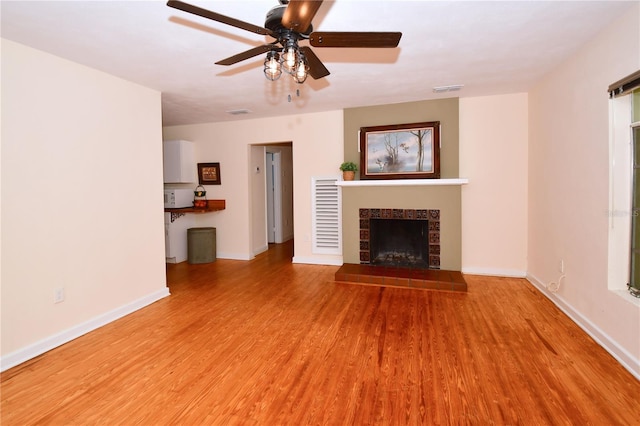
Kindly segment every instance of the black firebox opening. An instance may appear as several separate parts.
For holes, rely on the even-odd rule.
[[[429,269],[429,263],[428,220],[388,219],[370,219],[370,264],[377,265]]]

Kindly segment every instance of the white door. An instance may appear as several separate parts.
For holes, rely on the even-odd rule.
[[[281,165],[281,154],[277,152],[269,153],[268,151],[267,156],[267,207],[267,226],[268,230],[267,234],[269,243],[283,243],[283,238],[282,200]]]
[[[275,216],[274,212],[275,208],[274,203],[274,186],[275,188],[274,179],[274,153],[266,152],[266,167],[267,171],[266,175],[267,201],[267,231],[268,243],[275,243]]]

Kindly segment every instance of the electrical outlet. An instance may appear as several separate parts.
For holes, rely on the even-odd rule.
[[[54,303],[59,303],[63,302],[65,298],[64,289],[65,288],[56,288],[54,292]]]
[[[558,267],[560,273],[564,273],[565,269],[564,262],[564,260],[560,260]]]

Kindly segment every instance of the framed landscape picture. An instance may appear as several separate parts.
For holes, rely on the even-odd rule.
[[[361,179],[434,179],[440,177],[440,121],[407,124],[366,127],[360,128],[360,169]]]

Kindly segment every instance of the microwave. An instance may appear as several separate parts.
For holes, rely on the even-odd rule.
[[[191,189],[184,189],[164,189],[164,208],[180,208],[193,207],[194,193]]]

